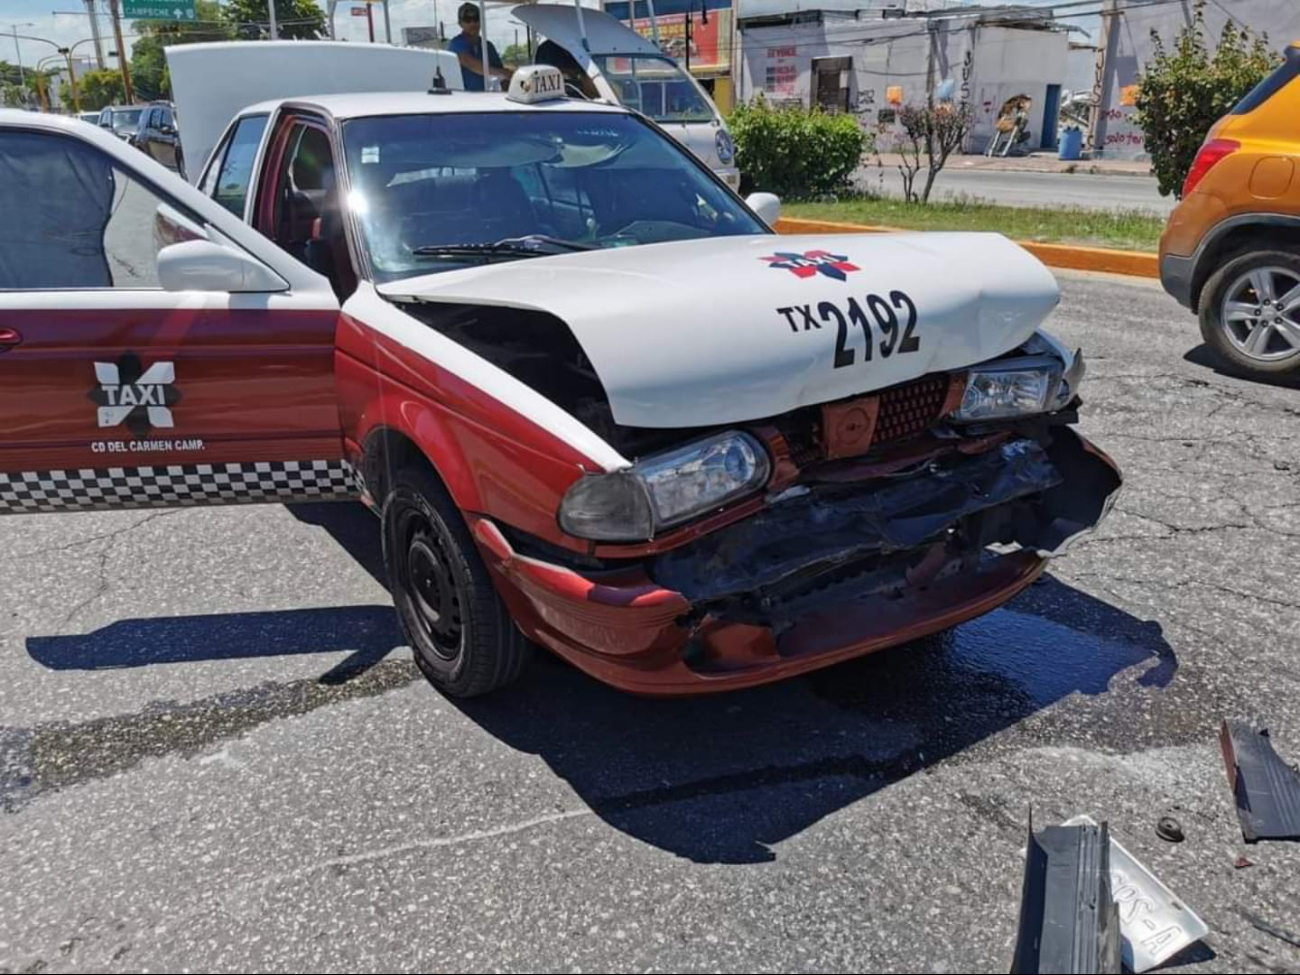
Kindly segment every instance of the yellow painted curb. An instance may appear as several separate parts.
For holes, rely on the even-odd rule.
[[[1016,242],[1049,266],[1070,269],[1113,273],[1150,278],[1159,278],[1158,255],[1152,253],[1020,240]],[[780,218],[776,228],[780,234],[825,234],[906,232],[901,228],[793,218]]]

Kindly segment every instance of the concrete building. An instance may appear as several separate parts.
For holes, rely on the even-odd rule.
[[[1116,158],[1146,158],[1142,132],[1133,121],[1138,74],[1154,53],[1153,30],[1163,39],[1167,49],[1181,30],[1193,21],[1194,0],[1185,0],[1156,4],[1146,0],[1104,0],[1094,74],[1093,92],[1097,102],[1089,132],[1089,145],[1097,156]],[[1272,47],[1279,49],[1300,37],[1300,3],[1295,0],[1233,0],[1205,6],[1206,34],[1212,49],[1228,20],[1266,34]]]
[[[760,94],[773,104],[821,105],[829,111],[851,112],[887,142],[897,130],[896,112],[903,104],[923,104],[931,97],[971,105],[976,120],[966,150],[981,152],[992,138],[1003,103],[1017,96],[1030,98],[1030,136],[1021,149],[1053,148],[1056,144],[1058,111],[1069,62],[1069,36],[1045,9],[1019,6],[987,7],[951,6],[935,2],[922,5],[864,6],[861,0],[784,0],[745,0],[739,23],[742,55],[736,84],[738,100],[747,101]]]

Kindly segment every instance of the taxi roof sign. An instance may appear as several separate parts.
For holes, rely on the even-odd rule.
[[[526,65],[516,70],[512,77],[507,96],[509,100],[527,104],[565,98],[565,88],[563,75],[558,68],[547,65]]]

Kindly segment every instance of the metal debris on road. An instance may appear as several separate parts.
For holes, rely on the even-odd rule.
[[[1031,812],[1018,935],[1010,973],[1121,973],[1120,917],[1118,907],[1112,897],[1110,874],[1110,841],[1106,824],[1050,826],[1035,834]]]
[[[1172,817],[1166,816],[1159,820],[1156,827],[1156,833],[1163,840],[1173,843],[1180,843],[1184,841],[1185,835],[1181,825],[1178,820]]]
[[[1111,893],[1119,908],[1123,963],[1127,971],[1142,973],[1158,967],[1209,933],[1206,923],[1112,836],[1109,851]],[[1086,815],[1078,815],[1066,821],[1065,826],[1096,826],[1096,822]]]
[[[1300,839],[1300,773],[1277,754],[1266,729],[1257,730],[1246,723],[1224,720],[1220,740],[1228,778],[1234,794],[1245,842],[1254,843],[1262,839]]]

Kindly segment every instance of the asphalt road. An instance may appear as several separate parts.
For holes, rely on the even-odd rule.
[[[1090,357],[1083,428],[1126,468],[1127,489],[1111,519],[1012,605],[938,638],[764,690],[692,702],[649,702],[610,691],[554,661],[539,662],[514,689],[469,705],[447,702],[415,676],[376,576],[376,525],[354,506],[271,507],[0,518],[0,971],[1006,971],[1014,942],[1028,809],[1040,825],[1085,812],[1098,819],[1208,921],[1212,932],[1180,972],[1300,971],[1300,951],[1252,927],[1245,914],[1300,930],[1300,844],[1243,845],[1215,738],[1224,715],[1266,722],[1283,754],[1300,761],[1300,594],[1300,392],[1227,378],[1208,365],[1191,319],[1154,287],[1070,277],[1053,327]],[[1179,818],[1188,839],[1171,846],[1153,832],[1162,814]]]
[[[1156,180],[1152,177],[1114,174],[1054,173],[1009,171],[965,170],[957,160],[939,174],[935,183],[934,197],[940,199],[964,196],[1002,205],[1051,208],[1064,206],[1112,210],[1139,210],[1166,216],[1176,205],[1175,199],[1158,195]],[[902,198],[902,180],[896,168],[871,166],[859,171],[855,180],[862,187]]]

